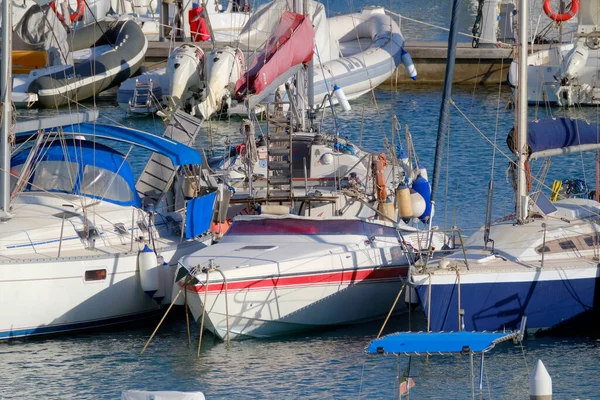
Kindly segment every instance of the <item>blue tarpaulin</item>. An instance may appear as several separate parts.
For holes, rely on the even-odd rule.
[[[508,333],[496,332],[402,332],[389,335],[372,341],[366,350],[370,354],[401,354],[414,355],[438,353],[446,354],[453,353],[460,353],[464,351],[468,348],[471,352],[481,352],[490,350],[497,343],[517,337],[519,333],[511,332]]]
[[[136,145],[141,147],[168,157],[174,166],[191,165],[200,165],[202,162],[202,155],[196,150],[183,144],[170,139],[130,128],[108,125],[89,123],[78,123],[80,124],[66,125],[61,127],[63,133],[72,133],[78,135],[91,135],[98,138],[113,140]],[[30,131],[17,134],[17,137],[30,136],[38,131]],[[56,128],[50,128],[45,131],[56,131]]]
[[[209,230],[211,225],[217,192],[212,192],[201,197],[190,200],[187,202],[186,211],[186,238],[189,239],[199,236],[205,233]]]

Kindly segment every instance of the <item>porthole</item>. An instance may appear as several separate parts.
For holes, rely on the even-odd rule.
[[[106,269],[99,269],[97,270],[89,270],[85,272],[85,280],[86,282],[95,281],[105,280],[107,272]]]

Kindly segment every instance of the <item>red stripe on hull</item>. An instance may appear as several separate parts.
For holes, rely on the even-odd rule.
[[[338,284],[354,284],[364,282],[373,282],[381,280],[385,281],[393,279],[399,279],[400,276],[406,278],[408,271],[408,266],[401,267],[393,267],[363,270],[358,270],[319,274],[279,277],[268,277],[243,281],[229,282],[227,286],[228,292],[234,292],[250,290],[261,290],[275,288],[285,288],[297,286],[312,286]],[[224,283],[209,283],[207,292],[212,293],[224,291],[225,287]],[[204,283],[186,287],[188,292],[204,293],[206,289]]]

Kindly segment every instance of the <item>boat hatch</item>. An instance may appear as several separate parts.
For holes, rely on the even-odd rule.
[[[57,141],[38,149],[33,157],[27,182],[22,191],[27,192],[45,191],[70,193],[98,199],[125,206],[141,206],[141,200],[135,189],[134,177],[130,165],[122,154],[102,144],[84,140],[69,140],[63,142]],[[11,171],[14,176],[18,176],[27,161],[31,148],[28,148],[11,158]]]
[[[238,249],[238,251],[245,250],[257,250],[268,251],[276,249],[279,246],[267,245],[248,245]]]

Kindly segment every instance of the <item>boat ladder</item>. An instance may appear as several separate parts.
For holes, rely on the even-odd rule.
[[[153,80],[149,79],[148,83],[143,83],[136,79],[136,84],[134,89],[133,96],[129,102],[129,108],[132,113],[134,110],[150,112],[154,102],[154,104],[158,105],[158,102],[153,93]]]
[[[267,122],[267,199],[278,201],[291,200],[293,196],[292,167],[292,147],[293,127],[291,121],[291,113],[276,112],[269,114]]]

